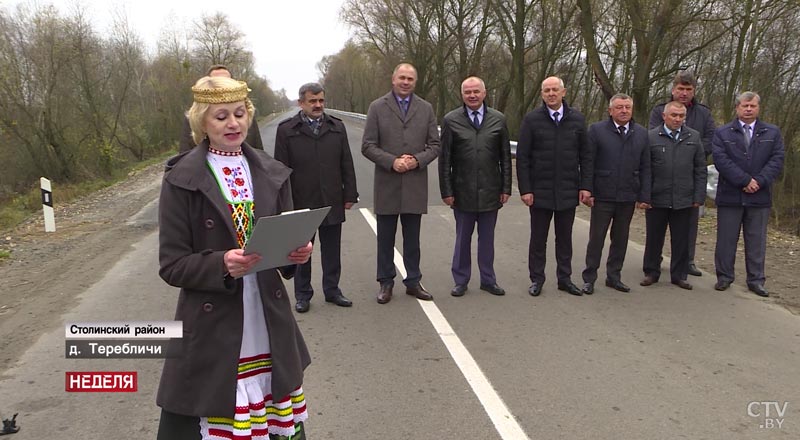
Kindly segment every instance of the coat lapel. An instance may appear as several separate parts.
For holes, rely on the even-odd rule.
[[[405,122],[406,119],[401,110],[392,92],[390,92],[386,95],[384,95],[384,102],[389,108],[401,121]],[[410,114],[410,108],[409,111]]]
[[[233,225],[233,221],[227,203],[222,194],[217,181],[207,163],[206,154],[208,147],[208,140],[205,140],[201,145],[191,150],[181,162],[181,173],[177,177],[183,181],[185,185],[191,185],[196,178],[195,184],[197,189],[204,194],[224,220],[229,233],[235,244],[237,241],[237,236]],[[183,174],[190,170],[192,174],[188,176]],[[200,169],[204,169],[204,172],[196,172]]]
[[[417,112],[418,108],[416,96],[412,94],[409,99],[409,106],[407,114],[405,116],[405,120],[407,121],[412,119],[413,115]]]

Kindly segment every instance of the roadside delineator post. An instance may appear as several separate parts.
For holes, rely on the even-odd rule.
[[[54,214],[52,193],[50,181],[43,177],[40,179],[41,185],[42,203],[43,207],[45,228],[45,232],[52,232],[56,231]]]

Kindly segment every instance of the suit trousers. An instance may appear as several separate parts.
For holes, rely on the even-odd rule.
[[[453,210],[456,223],[456,234],[451,272],[456,285],[467,285],[471,277],[471,247],[473,231],[477,222],[478,230],[478,264],[481,284],[490,285],[496,284],[496,275],[493,267],[494,257],[494,233],[497,220],[498,210],[483,212],[465,212],[457,208]]]
[[[744,232],[745,260],[747,277],[746,281],[748,285],[763,285],[765,281],[765,262],[767,230],[770,208],[736,207],[724,207],[717,208],[717,240],[715,252],[715,264],[718,281],[734,282],[734,267],[740,231]]]
[[[397,228],[398,216],[402,225],[403,243],[403,261],[407,275],[404,284],[408,287],[418,286],[422,277],[420,269],[420,261],[421,257],[420,244],[421,214],[398,214],[393,215],[377,215],[377,251],[378,255],[377,270],[377,281],[382,285],[393,285],[396,274],[396,269],[394,263],[394,255],[395,237]]]
[[[529,273],[531,281],[543,284],[545,280],[546,254],[546,249],[551,220],[554,220],[557,272],[556,272],[559,283],[571,282],[572,235],[572,231],[576,208],[557,211],[530,207],[531,236],[529,244]]]
[[[596,201],[591,210],[589,237],[586,253],[586,267],[582,274],[584,283],[594,283],[597,279],[597,272],[601,262],[602,252],[609,227],[611,225],[610,243],[606,266],[606,280],[621,282],[621,272],[626,254],[628,242],[630,225],[635,208],[635,202],[618,202]]]
[[[685,209],[657,208],[651,208],[646,211],[646,242],[643,263],[644,274],[658,280],[661,272],[662,253],[667,227],[669,226],[671,242],[671,260],[670,269],[671,281],[686,280],[688,276],[689,261],[688,256],[688,235],[692,208]]]
[[[341,270],[341,239],[342,223],[320,226],[317,233],[311,240],[313,244],[317,235],[319,235],[321,264],[323,273],[322,280],[323,291],[326,298],[332,298],[342,294],[339,285]],[[297,300],[310,300],[314,293],[311,283],[312,263],[310,257],[308,262],[297,266],[294,278],[295,296]]]
[[[693,206],[690,221],[688,235],[689,257],[689,262],[693,264],[695,259],[695,251],[698,233],[698,230],[700,207],[694,208]]]

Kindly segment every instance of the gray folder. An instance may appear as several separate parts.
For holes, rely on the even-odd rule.
[[[262,260],[250,270],[247,274],[277,267],[295,264],[288,259],[288,255],[294,250],[303,246],[309,242],[329,211],[330,206],[316,209],[308,209],[286,212],[279,215],[262,217],[258,219],[254,229],[244,249],[244,255],[256,253],[261,254]]]

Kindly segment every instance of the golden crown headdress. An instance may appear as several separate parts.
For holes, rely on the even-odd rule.
[[[250,90],[247,86],[246,82],[242,81],[237,81],[240,85],[234,87],[218,88],[206,88],[193,86],[192,90],[194,97],[194,101],[200,103],[206,103],[215,104],[245,101]]]

